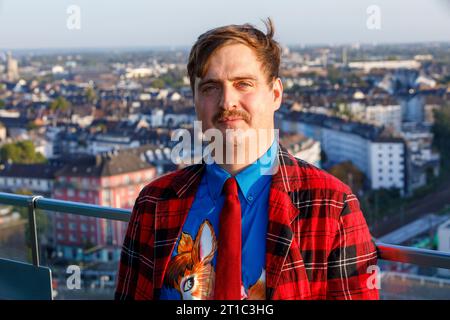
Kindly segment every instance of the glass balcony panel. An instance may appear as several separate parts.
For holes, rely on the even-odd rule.
[[[31,263],[31,250],[29,246],[29,241],[27,237],[28,231],[28,213],[27,208],[17,206],[0,204],[0,257],[6,259],[15,260],[17,261]]]
[[[440,268],[424,267],[411,264],[380,260],[378,265],[381,269],[380,276],[381,283],[380,294],[380,299],[385,300],[450,300],[450,270]]]
[[[48,267],[52,270],[54,293],[55,300],[72,299],[95,300],[113,299],[117,272],[123,238],[126,232],[129,210],[100,207],[82,203],[63,202],[49,198],[37,200],[36,206],[42,208],[36,210],[37,233],[41,266]],[[380,295],[383,300],[400,299],[430,299],[435,300],[450,299],[450,269],[420,266],[421,263],[449,267],[450,254],[441,252],[378,243],[380,252],[379,262],[380,274]],[[32,264],[32,252],[28,238],[28,197],[1,193],[0,198],[0,257]],[[393,262],[399,259],[410,263]],[[43,210],[44,208],[58,211]],[[71,211],[66,213],[60,211]]]
[[[83,219],[78,215],[67,213],[61,213],[57,215],[52,212],[44,210],[37,210],[39,248],[41,265],[49,267],[52,272],[54,295],[55,300],[113,300],[122,243],[126,230],[127,222],[117,221],[90,217]]]

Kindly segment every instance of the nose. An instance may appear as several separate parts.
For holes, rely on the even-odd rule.
[[[234,86],[224,85],[221,91],[221,95],[219,105],[221,109],[227,110],[237,108],[239,99],[237,94],[233,87]]]

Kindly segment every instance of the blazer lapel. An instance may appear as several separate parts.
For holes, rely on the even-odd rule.
[[[269,219],[266,243],[266,299],[307,299],[310,295],[310,291],[306,272],[300,250],[298,240],[294,235],[294,231],[291,225],[297,218],[300,213],[293,203],[290,194],[295,190],[299,189],[301,180],[298,176],[297,160],[291,155],[279,144],[277,168],[273,176],[269,196],[269,200],[268,211]],[[290,273],[291,282],[283,283],[283,289],[279,291],[280,277],[284,270]]]
[[[291,229],[289,217],[296,214],[296,210],[293,206],[288,195],[288,194],[274,188],[271,188],[269,196],[269,203],[268,208],[269,220],[266,241],[266,295],[267,299],[271,299],[277,286],[281,272],[292,243],[294,234],[292,229]]]
[[[172,187],[174,194],[166,199],[157,202],[155,212],[155,245],[154,249],[155,259],[155,265],[153,282],[156,293],[162,287],[165,273],[172,254],[173,250],[181,232],[188,213],[193,203],[198,187],[200,183],[204,167],[203,165],[196,165],[186,169],[184,173],[175,179]],[[156,299],[159,296],[155,294]]]

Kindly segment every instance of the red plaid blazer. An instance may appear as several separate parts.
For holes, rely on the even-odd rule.
[[[373,276],[367,268],[377,264],[377,251],[360,208],[357,199],[348,186],[329,174],[301,160],[294,158],[280,145],[278,155],[278,171],[273,175],[269,196],[268,212],[269,220],[266,241],[266,299],[379,299],[378,289],[368,285]],[[158,299],[171,255],[193,201],[205,168],[205,164],[197,164],[162,176],[151,182],[142,190],[135,203],[124,242],[120,261],[115,298],[140,300],[149,299]]]

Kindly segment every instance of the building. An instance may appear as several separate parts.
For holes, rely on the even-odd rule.
[[[81,145],[80,141],[83,135],[80,131],[75,129],[73,130],[69,130],[65,129],[60,131],[55,131],[55,135],[49,138],[53,146],[52,153],[54,157],[65,156],[71,154],[78,154],[87,153],[87,145]]]
[[[19,78],[18,61],[14,59],[13,58],[11,53],[9,51],[7,55],[6,70],[6,75],[7,81],[14,82],[18,80]]]
[[[397,133],[401,131],[402,115],[402,110],[400,105],[374,105],[372,106],[367,106],[365,109],[365,115],[364,120],[368,123],[373,124],[378,126],[382,126],[394,129]]]
[[[15,116],[16,112],[11,112],[0,110],[0,122],[3,126],[6,131],[7,138],[15,139],[26,138],[28,137],[28,133],[27,126],[30,120],[24,117]]]
[[[152,76],[154,74],[154,70],[150,68],[127,68],[125,77],[128,79],[139,78],[143,78]]]
[[[421,67],[421,63],[415,60],[387,60],[383,61],[371,61],[351,62],[347,65],[351,68],[359,69],[363,69],[366,73],[373,69],[412,69],[418,69]]]
[[[172,157],[171,151],[173,151],[168,147],[163,147],[151,144],[147,144],[136,148],[127,149],[122,151],[135,155],[144,161],[156,168],[156,172],[157,176],[164,174],[168,172],[176,170],[179,168]]]
[[[6,128],[0,121],[0,143],[5,141],[6,140],[7,134]]]
[[[425,120],[424,101],[423,97],[419,95],[408,95],[404,96],[399,96],[399,101],[402,108],[402,120],[405,122],[415,122],[420,123]]]
[[[370,158],[369,165],[371,184],[372,189],[383,189],[395,188],[400,190],[402,194],[406,191],[406,149],[404,141],[398,138],[382,138],[380,137],[369,142],[369,151],[368,153]]]
[[[131,208],[141,189],[156,176],[156,169],[135,155],[130,153],[110,152],[95,156],[89,156],[68,164],[56,173],[56,179],[53,192],[53,198],[64,200],[88,203],[119,208]],[[108,260],[118,260],[126,229],[126,223],[67,214],[58,213],[53,220],[54,232],[54,237],[58,254],[67,259],[83,260],[83,250],[95,247],[103,247],[108,248]],[[115,247],[114,251],[110,250],[111,246]]]
[[[53,142],[50,140],[44,138],[38,137],[40,138],[33,138],[33,142],[35,146],[35,151],[40,153],[47,159],[53,158],[54,156],[54,152],[53,154],[54,149]]]
[[[301,112],[291,112],[277,124],[284,132],[295,133],[301,133],[308,137],[320,142],[321,148],[326,155],[327,161],[321,164],[326,167],[330,167],[341,162],[350,161],[360,170],[364,173],[369,180],[371,189],[390,188],[398,188],[403,195],[406,189],[407,182],[405,142],[399,138],[384,137],[384,128],[368,124],[346,121],[337,117]]]
[[[433,134],[429,125],[419,124],[414,122],[404,123],[403,122],[401,134],[407,145],[408,155],[408,165],[409,179],[408,192],[412,192],[416,189],[426,185],[432,176],[437,177],[440,171],[440,155],[432,150]]]
[[[140,145],[139,141],[138,141],[126,134],[112,133],[105,133],[103,134],[96,134],[93,138],[89,140],[87,150],[89,154],[95,155],[99,153],[112,151],[115,150],[132,148],[139,147]]]
[[[289,152],[294,155],[294,157],[301,159],[319,168],[321,164],[321,151],[320,142],[316,141],[301,134],[288,134],[280,133],[280,141],[281,145],[288,149]]]
[[[36,195],[51,196],[52,192],[55,175],[55,172],[62,168],[53,164],[25,164],[8,163],[0,165],[0,190],[3,192],[18,193],[16,192],[26,190]]]

